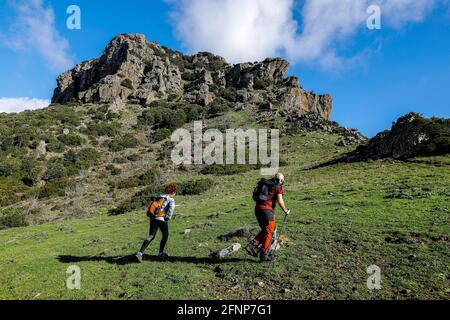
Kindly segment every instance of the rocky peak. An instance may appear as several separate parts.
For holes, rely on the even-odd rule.
[[[207,52],[202,52],[189,56],[162,46],[155,42],[148,42],[143,34],[121,34],[110,41],[101,57],[84,62],[59,76],[52,103],[61,103],[73,102],[82,103],[110,103],[123,104],[128,101],[144,105],[158,99],[166,99],[171,96],[179,96],[181,102],[197,103],[206,106],[218,99],[226,100],[244,107],[253,107],[263,109],[269,105],[283,112],[300,116],[309,113],[314,113],[324,119],[329,120],[332,108],[332,99],[330,95],[318,95],[303,89],[298,78],[285,76],[289,66],[288,62],[277,57],[254,63],[228,64],[223,58]]]
[[[417,156],[439,155],[449,153],[450,149],[450,120],[437,118],[427,119],[416,113],[411,113],[399,118],[393,125],[391,130],[381,132],[371,139],[368,144],[360,147],[354,152],[347,156],[347,160],[356,160],[379,159],[384,158],[405,159]]]

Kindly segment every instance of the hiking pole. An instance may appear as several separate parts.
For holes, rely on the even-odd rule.
[[[285,234],[287,221],[291,211],[289,209],[288,212],[285,216],[283,220],[282,227],[282,232],[279,236],[277,233],[278,238],[279,237],[282,235],[286,236]],[[275,264],[276,260],[276,250],[274,250],[273,255],[273,259],[270,264],[269,271],[270,274]],[[281,250],[281,245],[280,248]]]

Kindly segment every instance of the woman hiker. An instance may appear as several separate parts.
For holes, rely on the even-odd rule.
[[[158,257],[163,258],[167,258],[168,254],[164,252],[164,249],[168,239],[169,234],[168,227],[168,222],[171,218],[174,212],[175,206],[175,199],[177,187],[175,183],[170,183],[165,188],[165,193],[162,194],[157,198],[153,200],[149,207],[150,224],[149,235],[143,243],[140,250],[136,254],[137,259],[141,264],[143,261],[143,256],[144,252],[149,245],[155,238],[158,229],[161,229],[162,237]]]

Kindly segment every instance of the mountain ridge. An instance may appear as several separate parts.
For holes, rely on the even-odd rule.
[[[261,62],[229,64],[223,58],[207,52],[202,52],[189,56],[160,45],[156,42],[148,42],[143,34],[121,34],[112,39],[100,57],[83,62],[58,77],[52,103],[76,102],[81,103],[114,103],[122,107],[126,101],[146,105],[158,99],[168,99],[175,96],[179,101],[199,104],[206,107],[217,99],[227,100],[245,107],[249,106],[266,110],[275,109],[300,116],[309,113],[313,113],[329,121],[332,110],[332,96],[327,94],[319,95],[301,88],[299,77],[285,77],[290,62],[279,58],[268,58]]]

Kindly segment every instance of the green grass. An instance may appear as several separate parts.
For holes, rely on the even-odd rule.
[[[70,220],[29,227],[0,231],[0,299],[215,299],[219,298],[252,299],[450,299],[450,259],[449,252],[450,178],[449,157],[426,158],[405,162],[387,160],[364,163],[341,164],[315,169],[310,167],[333,158],[347,149],[333,146],[338,137],[322,134],[309,134],[305,136],[283,138],[282,150],[288,154],[286,167],[282,168],[286,175],[286,204],[292,211],[284,232],[290,241],[277,252],[277,261],[273,266],[260,264],[241,250],[232,256],[231,261],[215,262],[209,258],[211,253],[232,243],[219,241],[217,237],[238,228],[256,226],[251,193],[259,176],[259,170],[233,176],[213,177],[216,186],[202,196],[177,196],[176,219],[170,223],[170,236],[166,251],[173,257],[165,262],[155,260],[160,234],[147,250],[145,263],[136,265],[132,255],[140,246],[147,233],[148,225],[144,212],[135,212],[119,216],[106,216],[103,212],[87,219]],[[367,267],[376,264],[382,269],[382,290],[367,290]],[[66,289],[67,267],[78,264],[82,271],[81,290]],[[180,180],[189,179],[194,173],[178,174]],[[192,234],[183,235],[185,228],[192,228]],[[244,245],[247,238],[234,239]]]

